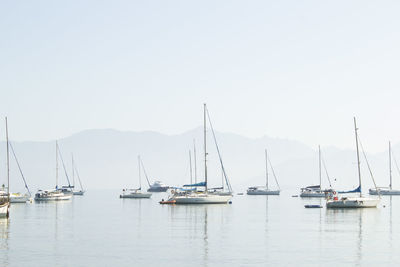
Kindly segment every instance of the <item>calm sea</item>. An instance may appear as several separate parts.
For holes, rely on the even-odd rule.
[[[51,203],[13,204],[9,220],[0,220],[0,266],[217,266],[369,266],[400,265],[400,197],[384,197],[378,209],[346,210],[305,209],[304,204],[324,204],[324,200],[292,198],[292,192],[283,191],[281,196],[234,196],[232,205],[175,206],[159,205],[158,201],[167,196],[163,193],[154,193],[151,199],[119,199],[119,191],[90,191],[83,197],[76,196],[71,201]]]

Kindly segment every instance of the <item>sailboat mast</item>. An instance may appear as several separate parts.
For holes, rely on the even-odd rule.
[[[72,176],[73,184],[73,188],[75,188],[75,179],[74,166],[74,162],[73,153],[72,156]]]
[[[204,102],[204,163],[205,171],[204,175],[205,181],[205,191],[207,194],[207,186],[208,188],[207,179],[207,154],[206,137],[206,105]]]
[[[267,190],[269,189],[268,176],[268,160],[267,149],[265,149],[265,155],[266,171],[266,184]]]
[[[10,185],[9,172],[9,145],[8,130],[8,126],[7,117],[5,118],[6,128],[6,137],[7,153],[7,193],[8,203],[10,200],[10,193],[9,189]]]
[[[320,145],[318,146],[319,156],[319,186],[321,191],[321,183],[322,179],[321,176],[322,178],[321,169],[321,152]]]
[[[193,179],[192,166],[192,161],[191,150],[189,150],[189,157],[190,171],[190,183],[191,185],[193,180],[192,177]]]
[[[356,125],[356,118],[354,117],[355,136],[356,141],[357,157],[358,173],[359,182],[360,192],[360,197],[362,196],[361,189],[361,173],[360,166],[359,151],[358,134],[358,132],[357,134],[358,129]]]
[[[139,175],[139,188],[141,191],[141,163],[140,156],[138,156],[138,163],[139,169],[138,167]]]
[[[194,173],[195,183],[197,183],[197,160],[196,149],[195,140],[193,140],[194,152]]]
[[[392,162],[391,157],[391,143],[389,140],[389,168],[390,180],[389,189],[392,190],[392,167],[391,160]]]
[[[56,189],[58,189],[58,144],[56,140]]]

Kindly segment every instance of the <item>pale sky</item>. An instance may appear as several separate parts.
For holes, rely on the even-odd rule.
[[[9,117],[11,139],[16,140],[50,140],[67,136],[85,129],[100,128],[111,128],[136,131],[151,130],[169,134],[179,133],[202,125],[202,103],[207,102],[215,126],[219,131],[232,132],[251,137],[271,136],[298,140],[314,147],[331,145],[343,148],[354,148],[353,116],[357,116],[361,136],[366,149],[375,152],[387,149],[387,141],[400,142],[400,33],[400,2],[395,1],[123,1],[1,1],[0,6],[0,115]]]

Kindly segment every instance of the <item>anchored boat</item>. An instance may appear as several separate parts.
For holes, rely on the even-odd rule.
[[[326,191],[329,191],[327,190],[323,190],[321,186],[322,182],[322,159],[320,146],[318,146],[319,164],[319,185],[309,186],[302,188],[301,189],[300,197],[306,197],[321,198],[326,196]],[[323,164],[330,187],[331,188],[332,188],[329,176],[325,164]]]
[[[35,195],[35,201],[54,201],[67,200],[71,199],[72,195],[72,191],[68,189],[63,189],[58,188],[58,160],[59,150],[58,143],[56,140],[56,184],[55,189],[44,190],[40,190],[39,188],[38,192]],[[64,172],[65,170],[65,165],[64,167]],[[68,177],[66,173],[67,178],[68,180]]]
[[[339,198],[335,191],[331,195],[330,193],[326,203],[326,208],[375,208],[380,202],[380,198],[375,198],[365,197],[362,195],[361,184],[361,174],[360,165],[359,150],[359,146],[358,129],[356,125],[356,120],[354,117],[355,136],[356,142],[357,158],[359,185],[356,191],[360,193],[358,197],[343,197]]]
[[[203,187],[204,191],[200,192],[196,190],[190,190],[182,192],[176,191],[175,190],[174,195],[167,201],[175,201],[175,204],[227,204],[232,197],[232,193],[228,194],[222,194],[218,192],[210,193],[208,190],[207,156],[207,145],[206,128],[207,114],[210,123],[211,129],[213,133],[215,143],[217,147],[217,150],[220,161],[221,167],[228,185],[228,189],[230,192],[232,191],[226,176],[225,170],[222,161],[221,157],[212,126],[206,105],[204,103],[204,171],[204,182],[199,183],[190,185],[187,185],[187,187],[192,187],[194,188]]]
[[[400,190],[393,189],[392,186],[392,155],[391,142],[389,142],[389,175],[390,179],[389,186],[387,187],[380,187],[369,189],[369,194],[372,195],[400,195]],[[396,161],[393,154],[393,159],[396,167],[400,175],[400,171]]]
[[[120,194],[120,198],[150,198],[152,194],[150,193],[146,193],[141,191],[141,164],[143,167],[140,156],[138,156],[138,160],[139,178],[139,188],[135,189],[123,189],[123,191],[121,195]]]
[[[247,191],[247,194],[250,195],[279,195],[280,193],[280,187],[278,182],[274,171],[271,163],[268,157],[267,151],[265,148],[266,174],[266,185],[264,186],[259,186],[249,187]],[[268,167],[268,163],[270,164],[272,172],[273,175],[278,189],[272,190],[269,187],[269,182]]]
[[[7,117],[5,118],[6,128],[6,143],[7,149],[6,147],[7,155],[7,192],[4,192],[7,194],[0,194],[0,217],[4,217],[8,218],[9,216],[10,199],[9,184],[9,159],[9,145],[8,132],[8,128]]]

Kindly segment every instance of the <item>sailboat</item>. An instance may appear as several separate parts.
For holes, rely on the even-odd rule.
[[[68,185],[62,185],[60,189],[58,189],[66,195],[70,195],[73,196],[73,189],[74,189],[70,182],[66,167],[64,163],[60,148],[59,147],[57,141],[56,144],[56,150],[57,150],[61,160],[62,165],[66,179],[67,179]]]
[[[5,118],[6,126],[6,140],[7,150],[6,148],[7,154],[7,191],[2,194],[0,194],[0,217],[4,217],[8,218],[9,216],[10,199],[9,190],[9,149],[8,130],[7,117]]]
[[[204,182],[197,183],[192,185],[187,185],[190,187],[204,187],[204,191],[196,191],[176,192],[167,202],[172,202],[176,204],[225,204],[229,202],[232,197],[231,193],[230,195],[212,193],[208,192],[207,159],[207,149],[206,128],[207,108],[205,103],[204,105],[204,170],[205,168],[204,177]],[[221,166],[224,172],[223,164],[220,157]],[[219,151],[218,146],[216,151]]]
[[[38,192],[35,195],[35,201],[56,201],[67,200],[71,199],[72,195],[73,194],[66,194],[59,188],[58,187],[58,144],[56,140],[56,184],[55,189],[44,190],[40,190],[39,188]]]
[[[321,186],[322,182],[322,176],[321,171],[322,173],[321,162],[322,160],[321,155],[321,151],[320,146],[318,146],[319,162],[319,185],[308,186],[304,188],[301,188],[300,198],[301,197],[325,197],[326,194],[325,193],[326,190],[322,190]],[[329,176],[328,179],[329,181]]]
[[[139,176],[139,188],[137,189],[123,189],[123,191],[121,195],[120,194],[120,198],[150,198],[152,194],[150,193],[145,193],[141,191],[141,167],[142,163],[140,157],[141,156],[138,156],[138,160]]]
[[[359,197],[342,197],[340,198],[334,193],[329,196],[326,203],[326,208],[374,208],[380,203],[380,199],[376,198],[363,197],[361,189],[361,171],[360,167],[359,148],[358,129],[356,125],[356,120],[354,117],[355,137],[356,141],[357,159],[358,173],[359,187]]]
[[[388,187],[380,187],[369,189],[369,194],[372,195],[400,195],[400,190],[393,189],[392,186],[392,155],[391,142],[389,142],[389,172],[390,182]],[[400,172],[398,168],[396,160],[394,158],[396,166],[400,174]]]
[[[10,203],[21,203],[32,202],[31,192],[30,191],[25,178],[18,160],[16,156],[16,154],[12,145],[10,141],[9,143],[9,147],[10,147],[15,160],[19,170],[25,186],[27,193],[23,194],[24,193],[10,193]]]
[[[82,196],[84,195],[85,191],[83,188],[79,174],[74,163],[74,159],[72,154],[72,172],[73,186],[72,184],[73,190],[73,195],[77,195]],[[80,190],[76,190],[75,187],[75,171],[77,175],[77,176],[80,186],[81,189]]]
[[[271,163],[268,158],[267,150],[265,148],[266,173],[266,186],[257,186],[249,187],[247,191],[247,194],[250,195],[279,195],[280,193],[280,188]],[[272,170],[278,189],[274,190],[271,190],[269,187],[269,183],[268,167],[268,163],[270,163]]]

